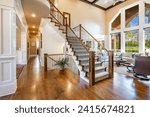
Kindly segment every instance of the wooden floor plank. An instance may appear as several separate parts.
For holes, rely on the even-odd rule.
[[[150,98],[150,81],[144,81],[137,79],[132,78],[127,76],[115,73],[114,78],[112,79],[107,79],[102,81],[98,83],[94,86],[93,87],[89,87],[87,83],[80,79],[78,75],[74,73],[67,69],[63,72],[61,72],[58,70],[53,70],[46,72],[44,70],[40,65],[40,63],[38,57],[32,57],[29,62],[27,66],[26,65],[20,77],[17,81],[18,83],[18,87],[16,93],[14,94],[3,97],[0,98],[2,100],[137,100],[135,99],[142,100],[149,100]]]

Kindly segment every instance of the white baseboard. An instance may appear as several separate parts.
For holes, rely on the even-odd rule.
[[[15,82],[12,83],[3,85],[0,86],[0,97],[8,95],[13,94],[16,92],[17,88],[17,83]]]

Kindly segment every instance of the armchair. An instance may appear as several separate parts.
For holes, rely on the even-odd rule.
[[[134,76],[138,77],[139,76],[144,76],[142,78],[146,79],[150,79],[150,57],[148,56],[136,56],[135,59],[135,65],[133,69],[134,73]]]

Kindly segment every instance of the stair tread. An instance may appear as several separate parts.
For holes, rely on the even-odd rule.
[[[85,50],[77,50],[74,52],[87,52],[87,50],[83,49]]]
[[[106,69],[106,67],[104,66],[99,66],[94,68],[96,69],[94,70],[99,70]],[[89,72],[89,69],[85,69],[84,71]]]
[[[79,46],[78,45],[82,46],[82,44],[80,43],[69,43],[75,46]]]
[[[80,58],[79,60],[83,61],[84,60],[89,60],[89,57],[85,58]],[[95,60],[97,60],[97,57],[95,57]]]
[[[80,54],[76,56],[80,57],[85,56],[89,56],[89,54]]]
[[[110,74],[108,72],[104,71],[105,72],[96,73],[95,76],[96,79],[107,75]]]
[[[77,49],[83,49],[84,47],[75,46],[72,48]]]
[[[88,63],[84,64],[81,65],[85,66],[88,66],[90,64]],[[101,64],[101,62],[95,62],[95,64]]]

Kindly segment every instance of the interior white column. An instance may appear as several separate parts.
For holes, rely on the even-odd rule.
[[[144,32],[143,27],[145,22],[144,18],[145,20],[145,7],[143,6],[145,6],[143,1],[140,1],[139,10],[139,53],[145,53],[145,45]]]
[[[11,1],[5,0],[0,0],[0,97],[3,96],[8,95],[14,93],[15,93],[17,87],[16,76],[16,15],[13,7],[14,3],[14,1],[12,0]]]
[[[126,42],[125,35],[125,31],[124,33],[125,27],[125,10],[123,8],[121,11],[121,52],[125,52],[125,40]]]

